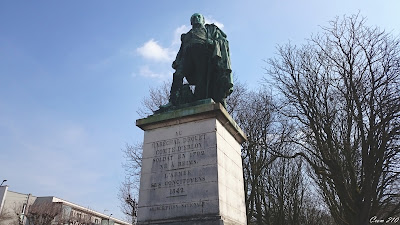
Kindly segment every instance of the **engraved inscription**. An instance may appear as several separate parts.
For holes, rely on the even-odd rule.
[[[188,185],[196,183],[203,182],[205,181],[205,177],[203,176],[199,177],[198,177],[183,179],[169,180],[164,182],[164,185],[167,186],[171,187],[183,185]]]
[[[177,171],[165,173],[165,176],[163,177],[167,178],[165,179],[178,177],[185,176],[189,176],[191,175],[191,171],[189,170],[184,170],[182,171]]]
[[[173,159],[173,155],[167,155],[169,156],[157,157],[153,158],[153,163],[168,161],[172,160]]]
[[[197,149],[201,149],[205,147],[204,145],[205,143],[206,134],[196,134],[198,135],[193,135],[185,137],[180,137],[172,139],[166,140],[157,141],[152,143],[152,147],[156,156],[159,155],[163,155],[184,152]]]
[[[152,163],[152,172],[154,177],[151,183],[151,188],[154,193],[158,195],[164,196],[165,200],[169,199],[184,198],[193,192],[193,185],[195,185],[206,182],[206,177],[203,168],[197,166],[206,156],[208,148],[207,143],[207,133],[187,136],[182,136],[182,131],[177,131],[174,139],[162,140],[151,143],[153,152]],[[184,207],[196,207],[202,203],[193,202],[191,203],[169,205],[165,204],[151,207],[149,211],[167,210]]]
[[[150,208],[150,211],[167,210],[178,209],[183,208],[202,207],[204,203],[202,202],[192,202],[190,203],[183,203],[179,204],[165,205],[155,206]]]
[[[204,158],[205,154],[206,144],[206,140],[207,134],[198,134],[184,137],[180,137],[171,139],[158,141],[151,143],[152,147],[154,151],[154,156],[152,160],[152,171],[156,173],[156,170],[161,171],[169,171],[173,170],[189,168],[194,165],[198,164],[200,159]]]
[[[201,170],[202,169],[187,169],[185,170],[178,170],[164,173],[163,175],[164,181],[159,181],[151,183],[151,188],[157,188],[172,187],[179,186],[196,184],[201,182],[205,182],[206,178]]]
[[[177,197],[182,196],[186,196],[185,192],[183,187],[178,187],[180,188],[174,188],[170,189],[169,194],[170,196]]]

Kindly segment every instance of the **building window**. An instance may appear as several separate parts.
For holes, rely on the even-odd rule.
[[[22,207],[21,214],[24,214],[26,209],[26,203],[24,203]]]

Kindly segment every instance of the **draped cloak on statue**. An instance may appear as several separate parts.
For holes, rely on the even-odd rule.
[[[194,96],[196,100],[211,98],[215,101],[222,103],[225,107],[225,98],[231,94],[233,90],[233,81],[231,71],[231,66],[229,50],[229,44],[226,38],[226,34],[214,24],[205,24],[205,26],[196,29],[192,28],[189,32],[181,35],[181,46],[176,58],[172,65],[175,70],[173,82],[171,90],[171,100],[174,101],[174,92],[181,87],[184,76],[190,85],[195,85],[195,91]]]

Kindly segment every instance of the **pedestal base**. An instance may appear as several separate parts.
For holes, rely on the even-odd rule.
[[[153,221],[143,222],[139,222],[138,225],[234,225],[239,224],[235,221],[230,221],[227,219],[223,219],[220,217],[209,217],[205,216],[201,218],[180,218],[167,220]]]
[[[185,225],[241,225],[246,224],[246,215],[244,197],[243,175],[240,144],[246,139],[244,134],[221,105],[210,101],[208,103],[154,115],[137,121],[137,125],[145,131],[143,149],[143,155],[139,197],[138,218],[138,225],[152,224]]]

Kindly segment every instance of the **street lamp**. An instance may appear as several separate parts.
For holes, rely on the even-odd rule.
[[[3,180],[1,184],[0,185],[0,186],[4,185],[2,184],[8,180]]]

